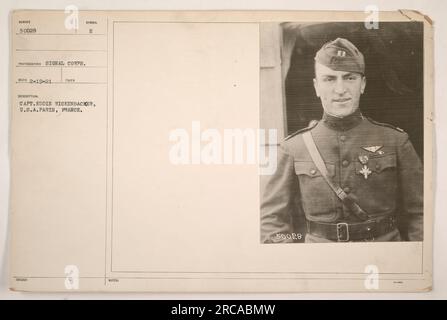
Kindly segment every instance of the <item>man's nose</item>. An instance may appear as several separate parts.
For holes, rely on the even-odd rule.
[[[337,79],[337,82],[336,80],[334,91],[338,94],[344,94],[346,90],[343,79]]]

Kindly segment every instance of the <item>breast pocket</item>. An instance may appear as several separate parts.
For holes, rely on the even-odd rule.
[[[310,161],[294,161],[295,172],[299,181],[301,196],[301,203],[308,219],[316,221],[331,221],[336,216],[335,199],[334,200],[335,195],[314,163]],[[335,163],[325,163],[328,172],[328,176],[331,180],[335,175]]]
[[[385,154],[387,155],[375,156],[368,156],[369,158],[366,164],[362,164],[357,160],[355,167],[356,181],[356,193],[363,206],[361,206],[371,214],[382,214],[394,211],[396,206],[397,192],[398,188],[397,173],[397,161],[396,154]]]
[[[388,154],[381,156],[370,156],[368,162],[365,164],[363,164],[358,161],[355,166],[356,174],[364,176],[366,172],[366,179],[375,177],[380,178],[382,174],[391,174],[395,173],[397,164],[396,154]]]

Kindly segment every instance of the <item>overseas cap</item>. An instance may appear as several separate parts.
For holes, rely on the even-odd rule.
[[[338,39],[329,42],[323,45],[321,49],[317,52],[315,57],[315,61],[332,69],[338,71],[355,72],[359,73],[364,74],[365,66],[363,54],[349,41],[343,38],[336,38]]]

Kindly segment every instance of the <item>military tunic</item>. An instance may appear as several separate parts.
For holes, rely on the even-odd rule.
[[[362,116],[359,111],[352,115],[342,119],[324,115],[322,120],[308,128],[325,163],[329,178],[356,202],[368,215],[371,220],[387,217],[396,217],[397,227],[373,239],[364,239],[375,241],[399,241],[404,240],[421,241],[423,237],[423,171],[421,162],[412,145],[407,134],[398,128],[375,122]],[[279,149],[277,169],[267,182],[261,205],[261,240],[266,243],[277,242],[294,242],[290,237],[278,237],[279,234],[285,235],[294,233],[293,220],[303,214],[307,221],[319,223],[358,223],[359,219],[346,207],[329,186],[315,165],[303,141],[302,131],[285,140]],[[308,233],[305,242],[323,242],[332,241],[323,237]]]

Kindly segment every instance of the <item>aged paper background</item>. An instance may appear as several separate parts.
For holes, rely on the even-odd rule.
[[[115,36],[104,39],[107,50],[112,50],[113,71],[109,62],[108,75],[113,74],[113,85],[91,89],[80,88],[69,93],[71,97],[90,95],[97,103],[97,108],[85,114],[63,114],[57,118],[32,114],[20,118],[20,130],[15,134],[14,126],[17,116],[13,112],[13,164],[20,164],[20,174],[13,181],[12,207],[14,215],[14,227],[24,231],[13,235],[13,242],[22,244],[13,248],[13,268],[16,277],[33,279],[18,284],[33,289],[63,290],[64,265],[77,264],[81,270],[81,290],[231,291],[363,290],[363,267],[373,259],[384,274],[384,290],[413,290],[426,288],[425,275],[413,275],[431,269],[431,242],[427,236],[424,266],[421,259],[422,245],[417,243],[378,244],[263,246],[258,243],[258,179],[256,166],[173,166],[166,161],[169,129],[180,127],[190,130],[191,121],[199,119],[204,127],[223,128],[254,128],[258,124],[259,70],[259,44],[257,19],[272,19],[272,14],[246,17],[226,14],[211,22],[201,16],[191,14],[180,16],[181,20],[188,20],[188,25],[176,23],[157,23],[158,19],[172,21],[173,14],[114,13],[107,26],[113,28]],[[281,21],[303,19],[298,14],[276,14],[272,20]],[[38,176],[33,176],[35,160],[48,164]],[[174,78],[167,75],[167,70],[174,74],[175,94],[166,90]],[[190,47],[191,53],[162,55],[171,50],[175,52]],[[226,37],[233,27],[237,30],[237,37]],[[20,198],[15,198],[13,189],[19,186]],[[92,13],[93,17],[106,18],[105,13]],[[45,212],[45,222],[41,214],[28,215],[33,209],[37,213]],[[54,95],[39,88],[39,95]],[[147,83],[159,85],[149,92]],[[39,188],[35,188],[29,181],[39,181]],[[406,273],[402,283],[401,276],[388,274]],[[333,13],[321,18],[336,18]],[[215,50],[222,43],[225,50]],[[59,134],[49,134],[48,127]],[[403,19],[400,14],[390,19]],[[90,46],[105,44],[95,41]],[[426,228],[431,226],[430,220],[425,222]],[[103,82],[100,76],[93,81]],[[34,200],[27,203],[22,197]]]

